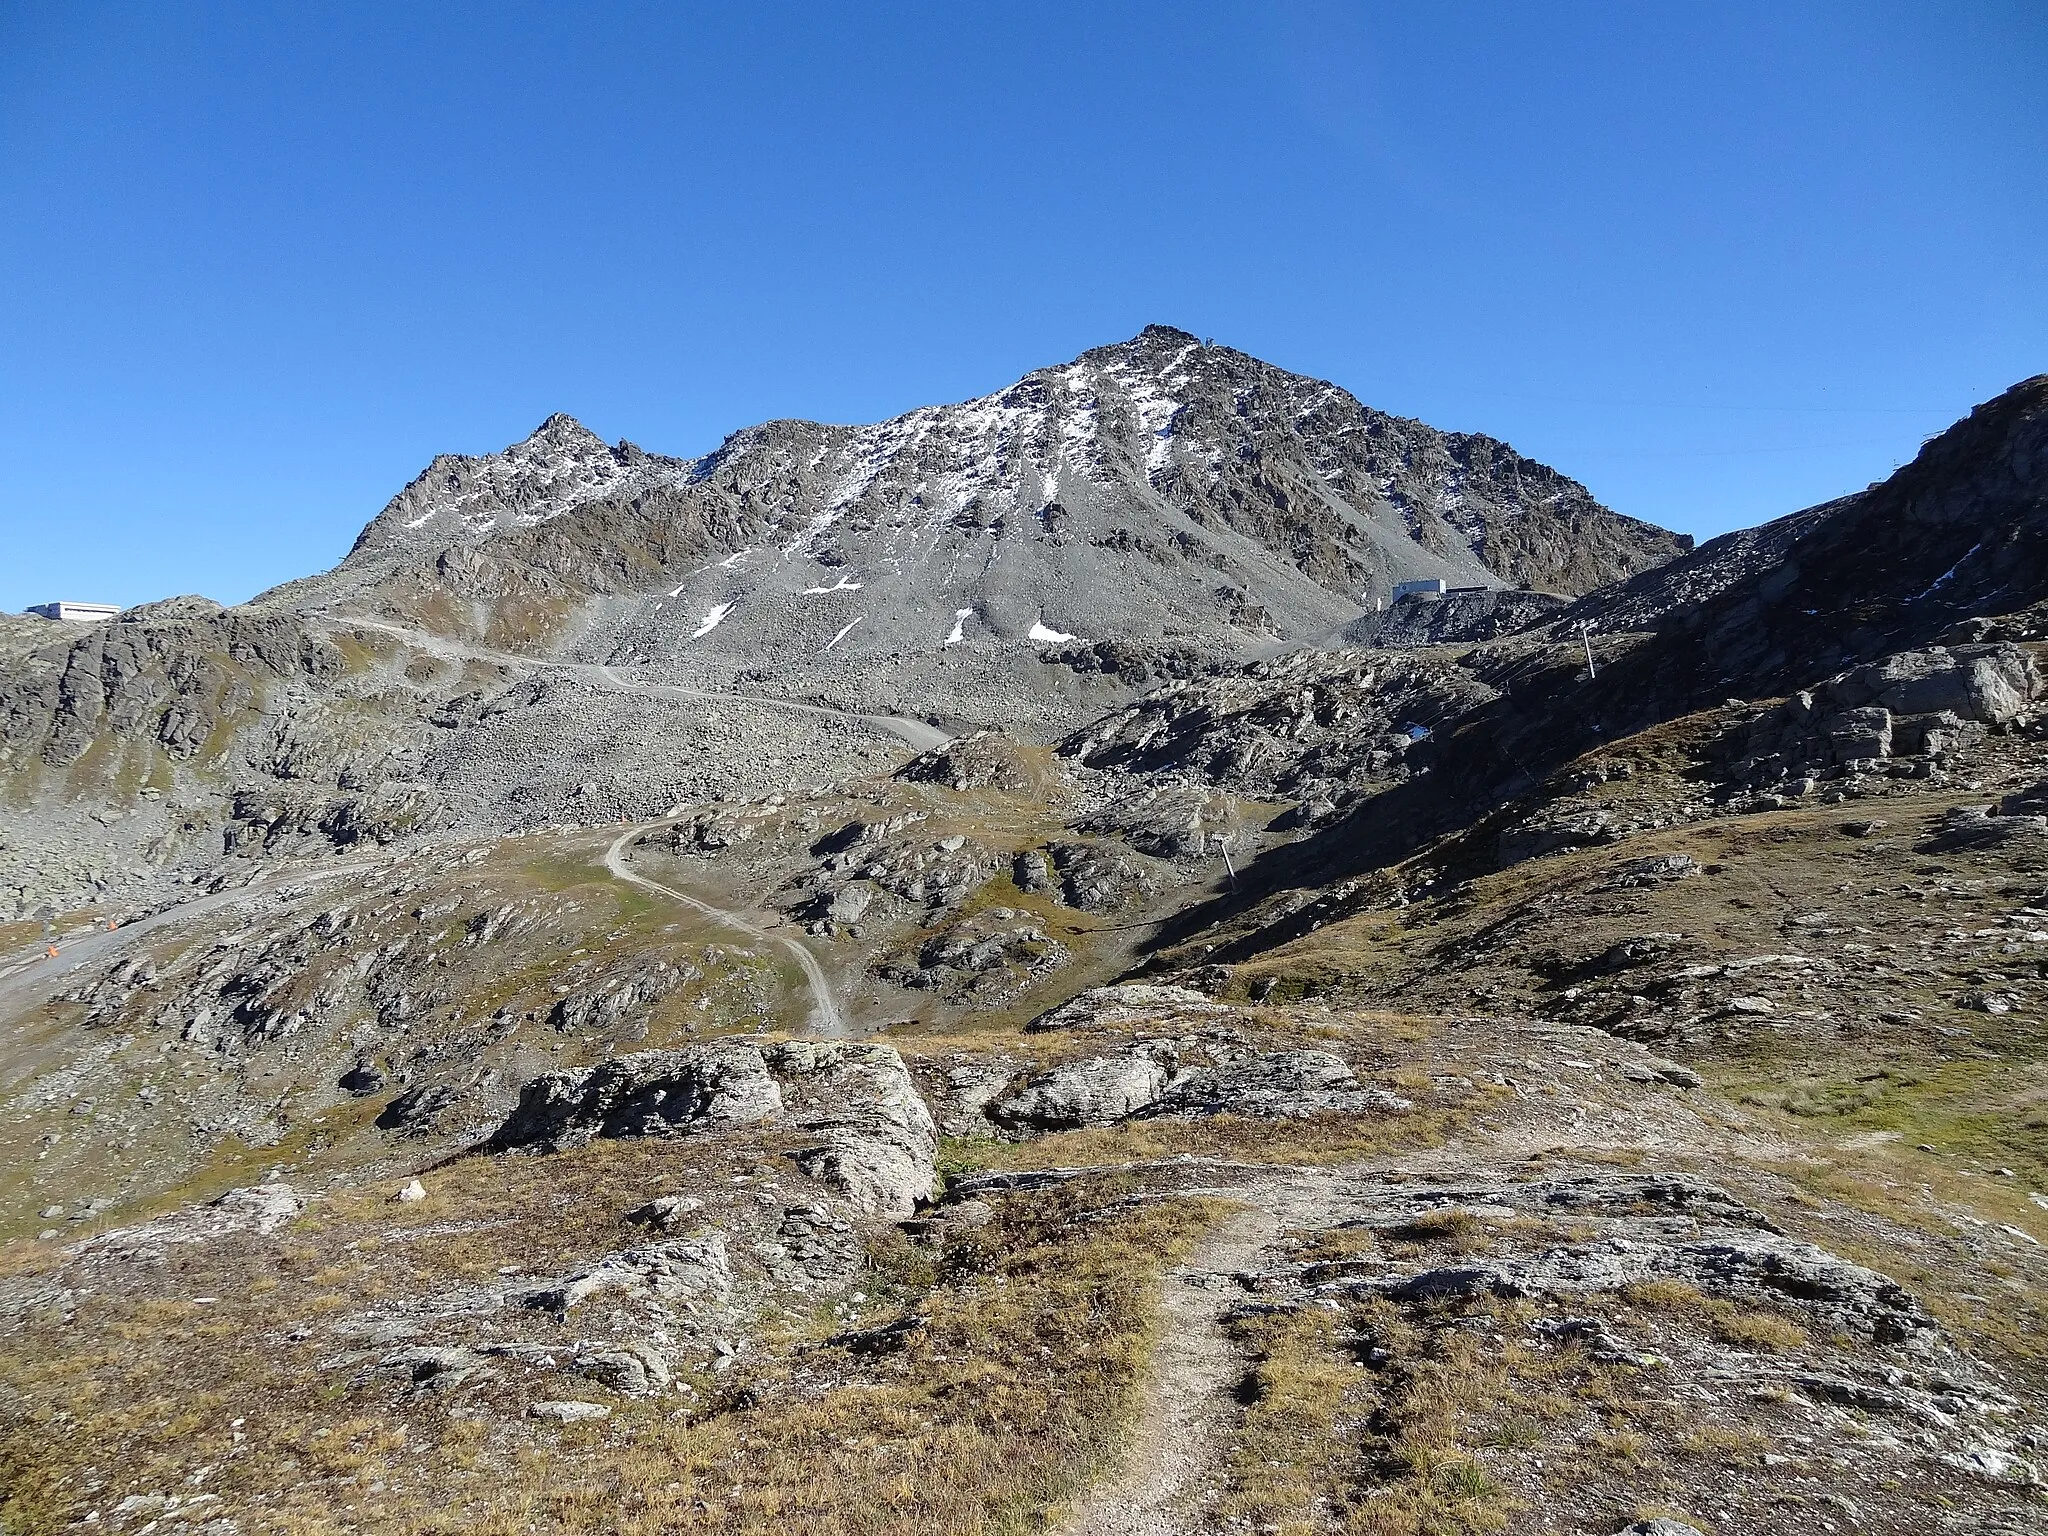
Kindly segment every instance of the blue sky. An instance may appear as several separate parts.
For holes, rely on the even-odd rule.
[[[996,389],[1025,371],[1164,321],[1341,384],[1374,406],[1497,436],[1581,479],[1614,508],[1704,536],[1776,515],[1879,479],[1968,406],[2048,366],[2048,13],[2038,0],[1731,4],[1053,3],[1006,5],[261,4],[3,0],[0,37],[0,609],[58,596],[133,602],[193,590],[231,601],[339,559],[362,524],[436,452],[499,449],[557,409],[660,452],[701,453],[738,426],[781,415],[856,422]]]

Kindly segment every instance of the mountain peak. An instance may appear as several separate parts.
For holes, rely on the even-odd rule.
[[[1212,630],[1214,589],[1243,590],[1244,633],[1308,636],[1339,628],[1394,583],[1415,578],[1582,593],[1680,553],[1681,540],[1602,509],[1582,486],[1489,440],[1451,436],[1367,409],[1346,391],[1161,323],[971,401],[927,407],[867,427],[775,422],[734,434],[714,454],[693,463],[611,448],[568,414],[550,415],[529,438],[497,455],[439,459],[376,520],[358,548],[436,550],[547,522],[585,505],[665,489],[694,496],[693,513],[733,542],[778,549],[787,561],[816,550],[851,559],[872,543],[874,560],[899,574],[909,539],[947,571],[970,564],[962,538],[994,539],[977,561],[1004,593],[1041,584],[1054,608],[1085,589],[1097,629],[1137,611],[1158,639]],[[1042,617],[1035,594],[1018,626],[1024,632]],[[1114,558],[1117,600],[1111,602],[1103,550]]]
[[[566,413],[557,412],[550,415],[514,448],[532,445],[555,446],[586,446],[592,444],[603,446],[603,439],[586,427],[576,418]]]
[[[558,412],[547,417],[530,435],[497,453],[478,456],[445,454],[436,457],[364,530],[351,554],[369,549],[443,547],[546,521],[576,506],[641,485],[675,479],[688,467],[683,461],[657,458],[623,443],[616,451],[571,415]]]

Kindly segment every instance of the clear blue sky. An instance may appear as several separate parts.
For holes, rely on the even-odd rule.
[[[57,597],[133,602],[190,590],[232,600],[337,560],[362,524],[436,452],[499,449],[557,409],[661,452],[702,453],[728,431],[774,415],[857,421],[975,394],[1158,320],[1194,330],[1444,427],[1488,431],[1582,479],[1615,508],[1703,536],[1786,512],[1879,478],[1969,405],[2048,365],[2048,7],[2035,0],[1716,4],[1209,3],[722,5],[0,1],[0,608]]]

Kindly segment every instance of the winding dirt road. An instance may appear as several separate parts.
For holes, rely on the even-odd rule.
[[[614,878],[643,888],[677,902],[761,944],[778,946],[787,951],[803,971],[813,996],[812,1027],[827,1038],[843,1038],[850,1032],[822,967],[806,945],[791,935],[764,930],[729,910],[720,908],[633,870],[625,860],[624,851],[627,845],[650,829],[667,823],[658,822],[628,828],[608,847],[603,865]]]
[[[324,881],[362,870],[373,858],[342,858],[319,868],[293,868],[261,876],[247,884],[185,901],[111,930],[96,927],[53,937],[49,942],[59,950],[55,957],[49,957],[42,942],[0,960],[0,1020],[8,1019],[48,999],[75,970],[91,962],[117,956],[138,939],[174,923],[276,894],[280,887]],[[375,858],[390,857],[382,849]]]
[[[920,752],[943,747],[953,738],[927,721],[895,715],[859,713],[770,696],[710,690],[623,676],[610,665],[545,659],[476,645],[378,620],[337,614],[326,619],[335,626],[369,629],[389,634],[427,652],[452,659],[478,660],[505,666],[552,670],[574,675],[607,690],[678,701],[695,700],[749,704],[801,714],[855,722],[894,737]]]

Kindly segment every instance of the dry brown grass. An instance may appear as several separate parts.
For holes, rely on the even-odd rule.
[[[1746,1309],[1727,1301],[1706,1296],[1693,1285],[1674,1279],[1654,1279],[1627,1286],[1621,1294],[1631,1303],[1703,1320],[1722,1341],[1742,1347],[1788,1352],[1802,1348],[1809,1342],[1803,1327],[1779,1313]]]
[[[1251,1359],[1243,1415],[1227,1455],[1228,1489],[1220,1513],[1283,1536],[1342,1531],[1347,1536],[1470,1536],[1507,1530],[1612,1529],[1647,1490],[1688,1502],[1711,1492],[1733,1467],[1755,1467],[1774,1442],[1766,1418],[1777,1405],[1746,1398],[1709,1410],[1677,1408],[1656,1373],[1597,1359],[1577,1341],[1546,1342],[1525,1330],[1541,1311],[1531,1303],[1485,1298],[1413,1308],[1370,1297],[1333,1311],[1320,1307],[1240,1318],[1233,1328]],[[1653,1282],[1623,1298],[1585,1304],[1621,1325],[1631,1304],[1673,1325],[1711,1333],[1750,1332],[1771,1347],[1794,1347],[1795,1329],[1783,1319],[1721,1304],[1678,1282]],[[1359,1232],[1327,1233],[1309,1252],[1327,1259],[1360,1246]],[[1439,1231],[1466,1232],[1464,1223],[1442,1222]],[[1657,1506],[1659,1513],[1682,1513],[1683,1503]]]
[[[1421,1536],[1426,1533],[1488,1533],[1507,1529],[1517,1505],[1486,1461],[1481,1423],[1484,1407],[1507,1392],[1508,1368],[1468,1334],[1418,1327],[1390,1303],[1373,1299],[1338,1315],[1319,1308],[1244,1319],[1237,1326],[1239,1340],[1253,1356],[1248,1405],[1228,1457],[1229,1486],[1222,1512],[1288,1536],[1335,1528],[1362,1536]],[[1346,1333],[1371,1340],[1382,1362],[1376,1370],[1362,1367],[1344,1344]]]
[[[684,1173],[703,1181],[757,1166],[760,1151],[623,1141],[556,1157],[470,1159],[428,1175],[429,1201],[395,1206],[382,1188],[340,1196],[273,1240],[221,1243],[173,1256],[147,1293],[77,1296],[70,1316],[53,1305],[13,1332],[0,1352],[0,1526],[20,1536],[60,1529],[129,1495],[208,1492],[245,1532],[661,1531],[996,1532],[1029,1530],[1112,1451],[1133,1411],[1160,1275],[1222,1208],[1211,1201],[1136,1199],[1128,1182],[1098,1178],[999,1205],[995,1222],[935,1261],[885,1228],[863,1278],[873,1322],[910,1312],[927,1320],[893,1353],[864,1357],[821,1343],[833,1320],[790,1313],[762,1318],[763,1363],[725,1378],[696,1377],[697,1406],[612,1399],[616,1416],[600,1425],[545,1427],[519,1417],[534,1388],[503,1380],[459,1394],[414,1391],[387,1374],[321,1363],[337,1347],[320,1323],[334,1312],[479,1278],[510,1261],[547,1269],[620,1244],[619,1212]],[[606,1398],[587,1383],[561,1383],[553,1394]],[[472,1230],[435,1231],[462,1214]]]

